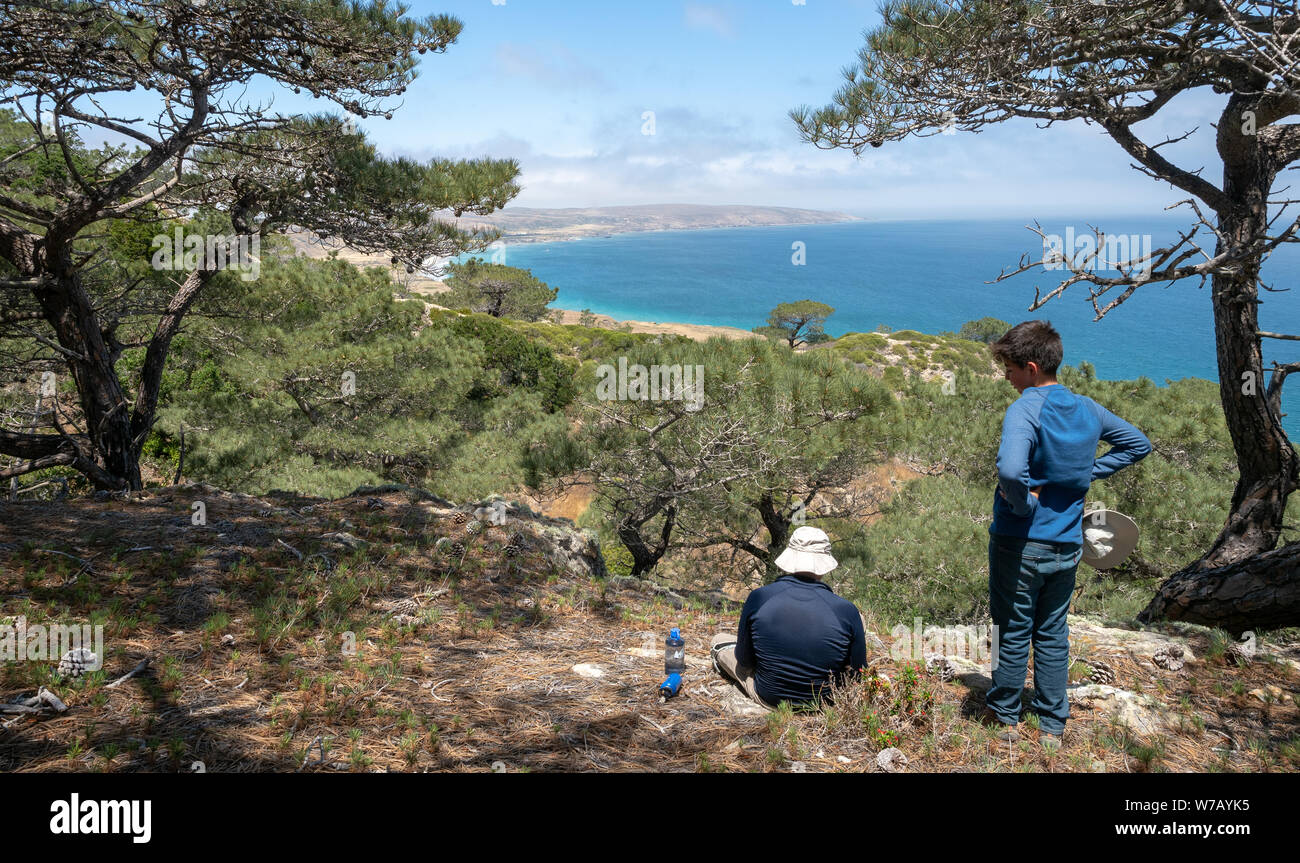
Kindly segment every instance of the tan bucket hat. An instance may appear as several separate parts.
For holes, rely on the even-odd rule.
[[[803,526],[796,529],[791,536],[786,548],[774,561],[777,567],[788,573],[810,572],[820,576],[829,573],[837,567],[838,563],[831,553],[831,541],[825,532],[817,528],[809,526]]]

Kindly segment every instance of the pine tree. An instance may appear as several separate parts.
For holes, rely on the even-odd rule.
[[[349,121],[331,115],[287,116],[272,112],[247,86],[255,79],[325,99],[353,117],[387,117],[416,74],[417,54],[445,51],[461,32],[461,22],[444,15],[414,20],[386,2],[303,2],[299,0],[133,0],[108,4],[37,0],[0,6],[0,83],[21,115],[21,133],[9,122],[0,167],[0,293],[6,298],[0,338],[26,340],[35,353],[66,368],[76,392],[73,429],[0,429],[0,453],[19,459],[0,478],[56,466],[71,467],[105,490],[141,488],[140,455],[153,427],[167,357],[189,311],[226,261],[172,254],[164,276],[134,277],[142,262],[121,257],[126,246],[107,241],[126,223],[149,224],[166,217],[210,249],[215,235],[255,239],[298,227],[364,252],[384,252],[410,263],[482,249],[496,234],[460,231],[445,215],[489,214],[517,194],[518,164],[510,160],[383,159]],[[132,394],[124,389],[116,367],[126,348],[139,341],[147,345]],[[109,134],[132,142],[89,152],[80,141]],[[132,116],[115,112],[128,93]],[[243,255],[246,267],[256,266],[256,253]]]
[[[754,328],[753,332],[773,338],[784,340],[792,350],[802,344],[811,344],[829,340],[823,329],[826,320],[834,311],[834,307],[812,300],[800,301],[780,304],[770,312],[767,325]]]
[[[878,453],[873,441],[889,423],[891,396],[881,383],[829,353],[793,354],[764,340],[711,339],[706,343],[640,344],[589,369],[580,389],[583,408],[580,435],[551,445],[571,448],[564,466],[583,469],[599,489],[597,505],[612,518],[614,532],[633,558],[632,574],[641,575],[653,568],[671,547],[731,547],[766,570],[817,495],[845,484]]]
[[[230,281],[202,299],[176,349],[163,384],[158,430],[173,445],[186,428],[185,474],[190,478],[258,493],[278,488],[319,495],[343,495],[364,484],[396,482],[427,487],[456,500],[515,487],[523,480],[522,458],[532,442],[565,427],[563,409],[573,395],[570,370],[544,347],[488,317],[444,315],[427,320],[420,302],[395,300],[392,280],[377,267],[363,273],[343,261],[268,258],[262,277],[246,284],[227,272],[217,278]],[[139,373],[144,351],[129,350],[120,365],[130,381]]]
[[[535,278],[529,271],[500,264],[484,262],[481,258],[472,258],[465,262],[450,265],[447,281],[450,290],[438,295],[439,303],[448,308],[466,308],[495,317],[509,317],[529,321],[537,321],[546,315],[549,303],[555,300],[558,290]]]
[[[1177,188],[1192,225],[1166,247],[1124,252],[1096,228],[1092,252],[1068,249],[1035,226],[1044,251],[1036,260],[1028,256],[998,279],[1041,267],[1068,271],[1058,286],[1033,300],[1032,312],[1076,284],[1085,284],[1098,320],[1139,291],[1185,279],[1211,282],[1221,400],[1237,456],[1237,481],[1217,537],[1200,556],[1173,574],[1143,613],[1144,621],[1163,617],[1239,628],[1300,622],[1300,580],[1282,574],[1300,561],[1300,545],[1260,561],[1280,540],[1289,495],[1300,486],[1300,459],[1281,426],[1280,395],[1286,378],[1300,363],[1263,368],[1261,338],[1297,339],[1260,329],[1260,266],[1278,245],[1300,241],[1300,219],[1288,215],[1287,173],[1300,159],[1300,59],[1294,37],[1300,18],[1295,2],[1256,0],[1169,4],[1132,0],[1108,0],[1104,3],[961,0],[918,0],[887,5],[830,105],[790,112],[802,137],[816,146],[861,151],[907,138],[975,131],[1017,117],[1043,125],[1079,119],[1099,129],[1130,156],[1141,173]],[[1193,127],[1153,144],[1143,140],[1144,129],[1161,128],[1180,95],[1195,92],[1223,96],[1205,120],[1213,127],[1218,179],[1196,165],[1182,166],[1167,146],[1193,134]],[[1268,597],[1243,604],[1243,596]]]

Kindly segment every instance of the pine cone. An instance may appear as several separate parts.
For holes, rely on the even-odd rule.
[[[385,509],[386,505],[381,499],[375,498],[368,498],[366,502],[367,508],[371,510],[380,510]]]
[[[450,547],[451,554],[458,557],[463,556],[466,549],[464,544],[458,541],[452,543]]]
[[[466,513],[457,511],[453,517],[453,521],[458,525],[465,524],[468,519],[468,515]]]
[[[936,673],[943,681],[951,681],[955,676],[955,669],[945,656],[937,654],[933,654],[925,658],[927,672]]]
[[[397,616],[402,615],[414,615],[418,613],[420,609],[419,603],[409,597],[394,601],[388,608],[390,614]]]
[[[1182,668],[1185,662],[1183,647],[1174,645],[1167,645],[1158,649],[1152,656],[1152,660],[1155,665],[1170,670],[1176,671]]]
[[[1100,684],[1113,684],[1116,677],[1114,669],[1106,663],[1100,660],[1086,660],[1090,670],[1088,680],[1093,683]]]
[[[96,664],[96,655],[87,648],[75,648],[64,654],[58,665],[58,673],[66,677],[79,677],[92,666]]]
[[[468,523],[465,527],[466,533],[470,535],[478,534],[483,528],[483,524],[476,520],[475,520]]]
[[[515,544],[510,544],[505,547],[503,551],[505,557],[513,559],[520,553],[520,549]]]

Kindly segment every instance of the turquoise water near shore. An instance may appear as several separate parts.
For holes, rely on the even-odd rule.
[[[1036,269],[995,284],[986,283],[1017,266],[1022,256],[1041,257],[1043,241],[1020,221],[992,221],[944,221],[852,222],[823,225],[653,232],[541,244],[506,245],[505,264],[526,268],[559,291],[555,307],[594,311],[622,319],[732,326],[747,329],[764,324],[768,311],[780,302],[810,298],[836,307],[826,326],[827,333],[870,332],[880,325],[929,333],[960,330],[962,323],[989,315],[1011,322],[1044,317],[1062,334],[1065,365],[1090,361],[1103,379],[1151,378],[1158,386],[1188,376],[1218,381],[1210,287],[1197,279],[1141,287],[1098,322],[1085,284],[1076,284],[1035,312],[1028,312],[1038,286],[1044,295],[1060,284],[1062,272]],[[1120,217],[1083,222],[1041,221],[1041,231],[1065,238],[1090,232],[1089,223],[1115,234],[1150,236],[1155,248],[1166,244],[1188,227],[1187,219]],[[1261,292],[1260,329],[1273,332],[1300,334],[1300,306],[1287,292]],[[1264,283],[1287,290],[1300,279],[1300,250],[1282,247],[1264,264]],[[1300,433],[1300,381],[1289,381],[1283,395],[1284,426],[1294,441]],[[1300,353],[1295,342],[1263,340],[1265,375],[1273,362],[1295,361]],[[806,263],[795,265],[796,243],[802,243]],[[1097,301],[1102,307],[1122,289],[1115,288]]]

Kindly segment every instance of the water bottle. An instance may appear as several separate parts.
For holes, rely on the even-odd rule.
[[[659,688],[661,696],[665,698],[675,696],[679,691],[685,670],[685,645],[678,628],[673,628],[666,640],[664,654],[666,678]]]

